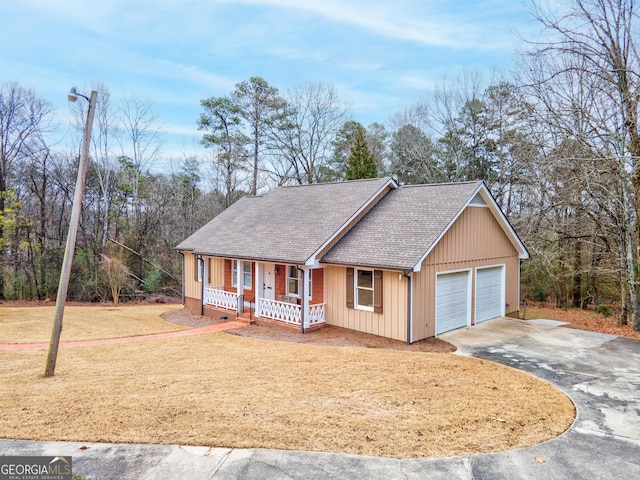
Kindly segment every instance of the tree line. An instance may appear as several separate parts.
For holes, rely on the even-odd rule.
[[[484,180],[533,257],[522,266],[523,295],[530,300],[553,300],[558,306],[593,307],[606,314],[615,309],[622,324],[631,319],[634,329],[640,330],[637,286],[640,194],[638,111],[640,91],[635,0],[571,0],[552,10],[534,1],[531,12],[543,31],[518,58],[517,71],[485,81],[480,73],[467,71],[452,79],[445,79],[430,93],[383,123],[364,125],[354,119],[332,85],[310,82],[280,91],[258,75],[240,83],[226,95],[202,99],[198,122],[205,153],[180,159],[174,172],[153,173],[151,166],[161,157],[162,124],[149,101],[130,98],[113,105],[108,87],[97,84],[98,101],[82,220],[69,297],[89,301],[180,290],[181,264],[173,246],[244,195],[262,194],[277,185],[391,176],[401,184]],[[42,299],[55,297],[78,157],[77,151],[63,152],[48,142],[53,108],[34,92],[12,82],[0,85],[0,270],[0,299]],[[82,109],[76,111],[75,132],[81,131]]]

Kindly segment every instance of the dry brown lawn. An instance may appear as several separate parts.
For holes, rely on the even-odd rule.
[[[149,304],[141,305],[112,307],[104,306],[65,306],[61,341],[88,340],[135,336],[181,330],[185,327],[166,322],[160,318],[160,314],[169,310],[181,309],[182,305],[168,305]],[[55,306],[0,306],[0,343],[32,343],[49,342],[55,316]]]
[[[291,449],[396,457],[446,456],[511,449],[545,441],[567,430],[575,416],[572,402],[556,388],[527,374],[491,362],[454,355],[351,347],[319,346],[254,339],[220,333],[208,333],[194,336],[118,344],[60,349],[55,377],[43,379],[47,351],[0,351],[0,438],[181,444],[223,447]]]

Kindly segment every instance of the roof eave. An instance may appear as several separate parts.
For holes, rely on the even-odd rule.
[[[192,254],[228,259],[247,260],[268,263],[274,263],[296,265],[305,265],[305,261],[300,258],[295,259],[293,258],[282,258],[261,256],[243,255],[231,255],[219,252],[215,253],[203,250],[192,250]]]
[[[411,266],[390,265],[386,264],[372,264],[356,262],[346,262],[342,261],[338,262],[326,261],[320,261],[321,264],[326,265],[336,266],[355,267],[374,269],[389,270],[394,271],[404,272],[412,270]]]

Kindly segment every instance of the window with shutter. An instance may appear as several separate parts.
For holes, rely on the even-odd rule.
[[[377,313],[383,313],[383,270],[371,270],[347,268],[347,278],[346,282],[347,288],[347,307],[370,311]]]

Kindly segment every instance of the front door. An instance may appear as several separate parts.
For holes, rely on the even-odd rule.
[[[261,264],[262,280],[262,293],[261,298],[269,300],[275,300],[275,279],[274,264]]]

